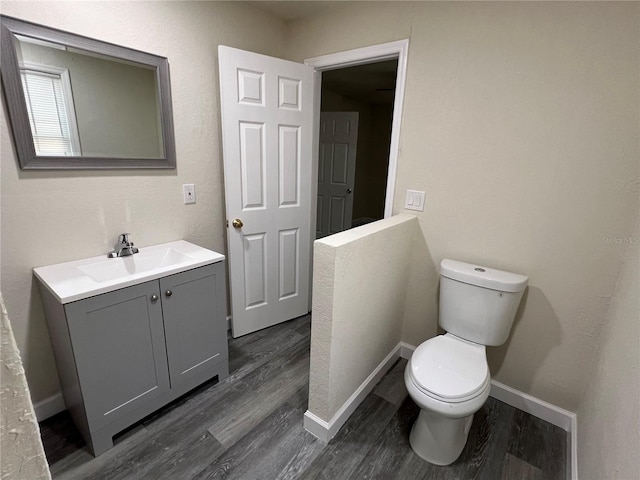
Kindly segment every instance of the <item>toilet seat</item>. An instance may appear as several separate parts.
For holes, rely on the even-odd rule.
[[[416,349],[411,358],[410,376],[414,384],[422,393],[442,402],[453,403],[465,402],[483,393],[490,380],[490,376],[485,353],[485,346],[466,341],[450,334],[435,337],[423,343]]]

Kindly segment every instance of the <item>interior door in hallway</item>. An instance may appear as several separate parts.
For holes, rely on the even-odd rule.
[[[227,232],[232,312],[232,335],[237,337],[308,313],[310,286],[311,221],[310,200],[313,132],[314,70],[308,66],[224,46],[219,46],[219,58],[226,210],[228,225]]]
[[[354,196],[358,126],[358,112],[320,112],[320,145],[318,173],[316,238],[321,238],[351,228]]]

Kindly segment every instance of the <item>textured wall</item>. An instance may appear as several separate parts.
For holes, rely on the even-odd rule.
[[[404,313],[407,276],[417,224],[415,216],[399,215],[318,240],[314,244],[313,292],[309,411],[328,422],[362,383],[397,345],[400,340]]]
[[[11,2],[3,0],[1,13],[167,57],[170,67],[177,160],[177,171],[21,172],[14,154],[4,104],[0,115],[2,222],[2,289],[35,403],[58,393],[59,386],[42,307],[31,269],[35,267],[103,254],[111,250],[120,232],[131,232],[133,241],[140,247],[180,239],[184,239],[220,252],[225,253],[224,199],[219,118],[217,46],[223,44],[281,57],[285,30],[283,22],[239,2]],[[196,205],[183,205],[181,188],[183,183],[196,183],[197,198]]]
[[[0,293],[0,367],[3,371],[0,375],[0,452],[2,452],[2,460],[0,468],[0,478],[8,480],[15,479],[44,480],[51,478],[29,394],[29,390],[20,358],[4,303]]]
[[[410,38],[407,78],[393,212],[403,212],[405,189],[426,190],[426,209],[418,217],[423,241],[413,265],[430,262],[422,271],[411,271],[403,340],[416,345],[436,332],[437,265],[442,258],[453,258],[526,274],[531,281],[509,340],[503,347],[489,349],[491,372],[498,381],[574,412],[591,372],[602,326],[622,261],[623,247],[605,239],[630,236],[632,221],[638,209],[638,161],[640,42],[640,4],[632,2],[351,2],[327,12],[291,23],[286,55],[294,60],[405,38]]]
[[[640,447],[640,348],[640,301],[638,296],[640,291],[640,232],[636,221],[636,228],[631,236],[621,240],[626,243],[627,255],[613,294],[611,305],[605,319],[605,324],[595,367],[578,410],[578,437],[579,478],[583,480],[622,479],[640,479],[640,465],[637,458]]]

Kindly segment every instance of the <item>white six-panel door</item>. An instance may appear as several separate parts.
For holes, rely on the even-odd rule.
[[[310,195],[311,185],[314,69],[304,65],[220,45],[219,57],[226,211],[228,222],[228,253],[232,310],[232,335],[237,337],[308,313],[310,282],[309,268],[311,247],[310,226]]]
[[[351,228],[353,207],[358,129],[358,112],[320,112],[320,143],[318,174],[316,239],[329,235]]]

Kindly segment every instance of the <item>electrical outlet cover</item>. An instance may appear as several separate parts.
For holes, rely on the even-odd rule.
[[[184,184],[183,187],[184,204],[191,204],[196,203],[195,186],[194,184]]]

